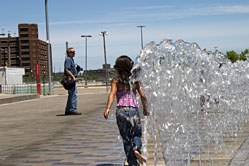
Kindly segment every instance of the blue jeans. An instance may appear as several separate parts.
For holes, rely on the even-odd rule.
[[[128,164],[129,162],[129,166],[139,166],[139,164],[134,153],[134,150],[138,150],[141,153],[142,142],[141,141],[142,132],[140,116],[139,113],[138,108],[132,108],[126,109],[118,108],[116,111],[116,115],[117,123],[120,133],[121,136],[123,140],[124,149],[127,159]]]
[[[65,113],[74,112],[77,110],[77,85],[76,82],[74,87],[75,88],[73,88],[69,90],[68,91],[68,98],[66,107],[65,112]]]

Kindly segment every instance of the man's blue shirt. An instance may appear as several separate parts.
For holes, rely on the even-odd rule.
[[[66,57],[65,62],[65,70],[68,69],[76,78],[78,76],[74,61],[71,57]],[[64,71],[64,75],[69,75],[65,72],[67,71]]]

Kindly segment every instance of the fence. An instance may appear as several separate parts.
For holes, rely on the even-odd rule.
[[[7,94],[36,94],[37,92],[37,85],[35,84],[23,84],[19,85],[0,85],[0,93]],[[42,95],[48,95],[49,93],[49,84],[47,83],[43,83],[45,84],[41,84],[41,91]],[[54,87],[52,83],[52,94],[54,91]]]

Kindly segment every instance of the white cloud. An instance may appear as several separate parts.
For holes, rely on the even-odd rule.
[[[140,13],[136,12],[138,13],[131,12],[131,15],[133,15],[133,18],[143,18],[161,20],[172,20],[176,19],[189,17],[196,16],[210,16],[219,15],[238,14],[249,14],[249,5],[245,6],[239,5],[236,5],[232,6],[224,6],[206,7],[192,8],[182,9],[178,9],[168,10],[164,12],[161,11],[159,12]]]
[[[79,36],[84,32],[93,35],[93,38],[88,40],[89,62],[89,68],[96,68],[101,67],[103,59],[103,44],[102,37],[97,35],[100,31],[107,30],[109,34],[106,39],[107,45],[108,62],[114,63],[115,58],[109,58],[123,54],[127,54],[131,56],[135,56],[138,54],[140,46],[140,35],[139,31],[136,27],[141,21],[147,21],[146,27],[144,30],[144,44],[152,41],[159,42],[165,38],[170,38],[174,40],[181,39],[190,42],[197,42],[204,48],[213,48],[213,46],[217,46],[221,49],[227,50],[231,49],[243,49],[248,42],[249,34],[248,25],[249,27],[249,19],[233,20],[231,25],[231,20],[222,20],[222,22],[211,22],[213,21],[202,23],[196,22],[182,23],[180,22],[174,25],[170,24],[170,20],[195,16],[210,16],[236,14],[249,14],[249,6],[233,5],[235,6],[218,6],[197,8],[179,9],[172,10],[167,6],[162,6],[161,9],[169,8],[166,10],[160,10],[160,13],[156,10],[151,9],[160,9],[161,6],[140,7],[140,11],[134,11],[134,9],[128,9],[120,10],[117,14],[112,11],[101,18],[85,20],[61,21],[51,22],[50,25],[51,37],[52,45],[54,46],[53,53],[55,63],[59,66],[63,65],[63,58],[65,50],[65,41],[69,41],[70,45],[75,46],[78,53],[78,61],[83,64],[84,60],[84,40]],[[144,12],[141,10],[150,10],[150,12]],[[60,25],[67,25],[65,27]]]
[[[216,10],[222,13],[237,14],[248,14],[249,12],[249,6],[242,6],[237,5],[233,6],[228,6],[216,7],[215,11]]]
[[[49,23],[51,26],[72,25],[79,24],[90,25],[97,24],[98,26],[103,25],[113,25],[117,26],[130,24],[135,23],[143,22],[148,20],[161,21],[166,20],[164,21],[196,16],[212,16],[217,15],[240,14],[249,14],[249,5],[245,6],[239,5],[235,5],[231,6],[219,6],[205,7],[193,8],[181,9],[177,8],[175,9],[171,7],[167,6],[144,6],[140,7],[128,8],[115,12],[111,11],[104,16],[100,18],[99,17],[94,19],[92,18],[88,20],[83,20],[57,21],[53,21]],[[169,7],[169,10],[165,10],[165,12],[156,10],[149,10],[151,9],[165,9]],[[143,12],[146,10],[150,12]],[[45,24],[44,23],[39,24]]]
[[[162,9],[170,8],[173,6],[140,6],[140,7],[126,8],[128,10],[147,10]]]

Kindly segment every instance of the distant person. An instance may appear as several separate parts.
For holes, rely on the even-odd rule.
[[[83,114],[79,112],[77,110],[77,84],[76,84],[78,73],[74,62],[75,52],[74,47],[73,49],[72,47],[67,49],[67,56],[65,60],[64,67],[64,75],[67,76],[71,77],[75,82],[75,84],[72,88],[68,90],[68,98],[65,110],[65,115],[79,115]]]
[[[138,106],[136,99],[136,93],[138,92],[141,98],[143,107],[143,112],[144,116],[148,116],[150,114],[147,110],[147,102],[146,95],[142,89],[140,81],[133,84],[129,84],[129,78],[131,75],[131,70],[133,66],[133,61],[127,56],[121,56],[117,58],[114,68],[118,71],[118,77],[113,79],[111,86],[111,91],[109,95],[107,105],[104,114],[105,119],[108,119],[109,112],[112,104],[116,94],[117,100],[116,119],[120,134],[123,140],[124,149],[129,166],[139,166],[139,162],[141,164],[147,160],[141,153],[142,142],[141,141],[142,133],[142,129],[139,111]]]

